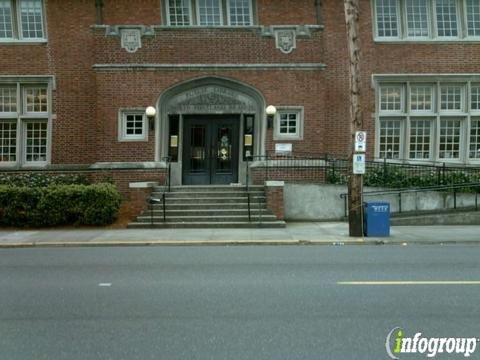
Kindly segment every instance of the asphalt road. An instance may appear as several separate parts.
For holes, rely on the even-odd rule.
[[[385,347],[386,336],[393,327],[402,327],[409,336],[419,332],[430,337],[480,337],[480,283],[457,283],[457,281],[480,281],[480,247],[474,246],[350,246],[182,247],[11,249],[0,250],[0,360],[145,359],[275,359],[388,359]],[[338,284],[353,281],[435,281],[425,284],[410,283]],[[426,359],[426,356],[402,354],[401,359]],[[465,358],[462,355],[443,355],[443,359]],[[470,358],[480,358],[480,347]],[[441,284],[436,281],[455,281]]]

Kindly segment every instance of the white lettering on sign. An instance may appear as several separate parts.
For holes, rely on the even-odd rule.
[[[366,169],[365,164],[365,154],[354,154],[353,159],[353,173],[358,175],[359,174],[365,174]]]
[[[387,205],[372,205],[373,210],[376,212],[388,212],[389,210],[389,206]]]

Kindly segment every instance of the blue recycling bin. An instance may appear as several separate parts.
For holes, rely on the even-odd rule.
[[[364,205],[364,235],[368,237],[386,237],[390,236],[390,204],[387,202],[365,202]]]

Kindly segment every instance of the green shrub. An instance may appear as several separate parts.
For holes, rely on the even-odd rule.
[[[36,173],[29,173],[27,174],[0,174],[0,185],[18,186],[33,187],[43,187],[55,185],[67,185],[80,184],[85,185],[89,184],[89,183],[85,175],[48,175]]]
[[[10,186],[0,185],[0,225],[23,227],[28,226],[32,227],[53,226],[69,224],[88,225],[104,225],[112,223],[116,218],[121,202],[121,196],[117,189],[111,184],[95,184],[93,185],[64,185],[41,187]]]

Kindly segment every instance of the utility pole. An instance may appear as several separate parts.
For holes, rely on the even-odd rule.
[[[362,202],[363,182],[362,175],[354,174],[353,169],[354,145],[356,132],[363,130],[363,121],[360,103],[360,58],[359,27],[358,23],[359,17],[359,0],[344,0],[345,16],[347,33],[349,57],[350,91],[350,130],[351,134],[350,153],[349,159],[350,161],[350,174],[348,186],[349,229],[349,235],[352,237],[359,237],[363,236],[363,206]]]

